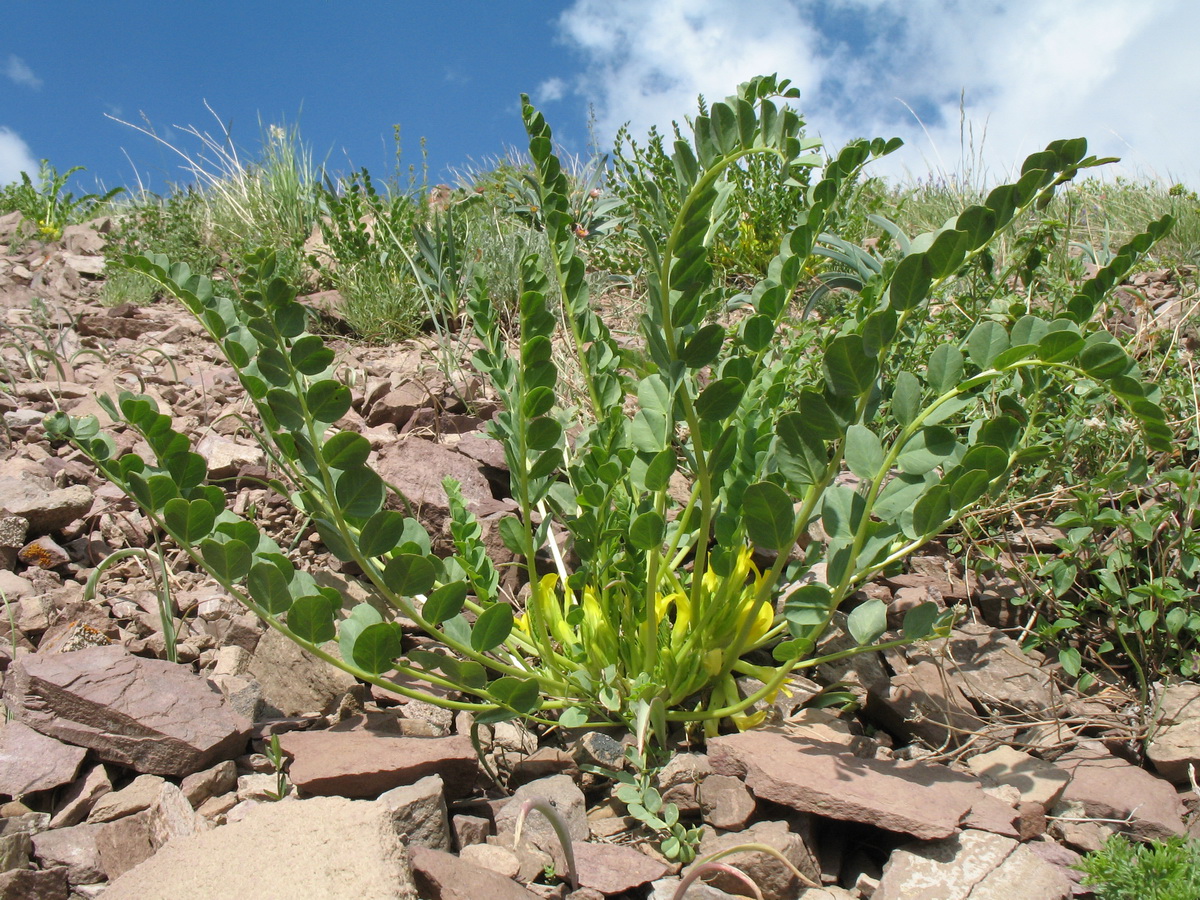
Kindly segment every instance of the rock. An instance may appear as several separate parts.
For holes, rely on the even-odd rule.
[[[97,832],[101,829],[101,825],[82,824],[69,827],[51,830],[33,837],[34,853],[44,868],[62,866],[66,868],[68,881],[72,884],[89,884],[106,880],[96,841]]]
[[[419,780],[414,784],[395,788],[380,795],[377,802],[393,812],[393,824],[408,846],[420,846],[449,851],[451,846],[448,811],[445,800],[443,782],[440,776],[432,775]]]
[[[667,865],[651,858],[630,846],[613,844],[574,842],[573,847],[580,885],[594,889],[606,895],[623,894],[666,875],[670,869]]]
[[[18,559],[29,566],[34,566],[44,569],[55,569],[70,562],[70,557],[66,550],[46,534],[28,543],[18,551]]]
[[[689,886],[686,896],[687,900],[740,900],[741,895],[730,894],[699,881]],[[648,900],[675,900],[681,879],[677,877],[667,877],[654,882]],[[826,898],[818,894],[809,895],[807,891],[799,895],[800,900],[826,900]],[[857,894],[852,896],[857,899]]]
[[[93,224],[81,224],[79,225],[68,225],[63,228],[61,238],[64,248],[69,254],[80,255],[97,255],[102,254],[106,244],[106,240],[97,230]]]
[[[112,791],[112,784],[104,765],[97,765],[92,768],[84,778],[76,781],[62,796],[58,808],[50,822],[50,828],[61,828],[71,826],[84,821],[99,799]]]
[[[14,664],[4,685],[4,698],[14,717],[46,735],[94,750],[101,759],[129,766],[139,772],[183,776],[208,766],[219,760],[241,754],[252,723],[229,710],[222,697],[204,681],[176,664],[130,656],[121,646],[104,646],[44,657],[39,655],[23,657]]]
[[[265,715],[292,716],[310,712],[328,713],[337,707],[343,696],[357,685],[357,680],[350,674],[312,655],[286,636],[269,627],[258,642],[248,672],[260,685]]]
[[[58,489],[46,489],[28,478],[0,477],[0,508],[7,510],[8,514],[24,518],[33,532],[46,533],[59,531],[71,522],[87,513],[93,503],[93,493],[87,486],[78,484]]]
[[[475,843],[464,846],[459,854],[460,860],[489,869],[507,878],[517,879],[520,868],[520,861],[515,853],[510,849],[497,844],[481,843]]]
[[[114,880],[154,855],[155,849],[153,844],[149,822],[150,814],[144,810],[133,815],[101,824],[96,833],[95,839],[101,865],[108,880]]]
[[[155,775],[142,775],[120,790],[108,793],[96,802],[87,818],[88,823],[103,823],[126,817],[150,808],[158,796],[161,788],[166,782],[162,777]]]
[[[985,806],[988,799],[975,780],[935,764],[907,763],[858,758],[846,753],[839,745],[793,739],[768,731],[750,731],[735,735],[722,736],[709,740],[709,758],[716,773],[742,777],[756,797],[829,818],[859,822],[931,841],[951,836],[975,805]]]
[[[33,848],[32,837],[28,832],[20,831],[10,834],[0,835],[0,872],[5,872],[10,870],[28,868]]]
[[[1071,896],[1071,884],[1058,868],[1011,839],[984,832],[968,830],[956,836],[930,844],[909,844],[892,853],[871,900],[1064,900]]]
[[[192,807],[197,807],[212,796],[227,793],[237,788],[237,767],[233,760],[225,760],[213,767],[187,776],[181,781],[180,788]]]
[[[403,842],[390,828],[388,810],[374,803],[332,797],[256,805],[238,822],[170,842],[153,857],[115,880],[104,895],[104,900],[171,900],[212,897],[215,885],[220,885],[221,897],[319,897],[334,900],[417,900]],[[494,895],[478,894],[492,900]]]
[[[532,781],[559,774],[574,778],[579,775],[580,771],[574,758],[568,753],[555,747],[547,746],[540,748],[529,756],[517,760],[513,765],[507,784],[510,789],[515,789]]]
[[[461,860],[449,853],[415,846],[410,852],[414,880],[422,900],[503,900],[535,900],[538,896],[495,871]]]
[[[408,381],[372,401],[366,415],[366,423],[370,428],[386,424],[391,424],[400,427],[406,424],[416,410],[433,402],[426,388],[416,382]]]
[[[582,792],[572,779],[564,775],[557,775],[531,782],[518,789],[496,814],[495,822],[497,834],[512,836],[515,831],[516,822],[522,806],[526,800],[540,800],[548,802],[558,813],[573,841],[585,841],[589,835],[585,799]],[[528,837],[534,844],[548,851],[559,842],[554,828],[543,813],[535,810],[527,814],[522,832],[522,839]]]
[[[704,820],[716,828],[728,831],[737,831],[744,827],[756,810],[756,802],[752,794],[740,779],[723,775],[710,775],[699,787],[699,798]]]
[[[468,846],[485,842],[491,830],[491,823],[487,818],[469,815],[455,815],[451,821],[451,827],[453,831],[455,844],[460,850]]]
[[[14,870],[0,874],[0,900],[67,900],[70,894],[66,867],[56,867],[39,871],[33,870]]]
[[[1154,722],[1150,732],[1151,737],[1146,749],[1147,756],[1161,776],[1175,783],[1188,783],[1188,767],[1192,765],[1200,769],[1200,684],[1182,683],[1161,688],[1155,705]]]
[[[820,864],[810,846],[812,839],[811,833],[801,834],[790,829],[788,823],[779,821],[760,821],[746,831],[730,833],[717,836],[706,833],[700,846],[700,857],[704,857],[745,844],[762,844],[774,848],[813,882],[819,885],[821,874]],[[757,850],[744,850],[722,858],[721,861],[744,872],[759,886],[765,900],[790,900],[804,884],[773,855]],[[744,883],[725,873],[719,873],[705,880],[714,887],[732,893],[740,893],[746,889]],[[683,870],[687,875],[691,868]]]
[[[198,441],[194,451],[206,459],[209,478],[219,480],[235,477],[245,468],[266,466],[266,457],[261,447],[232,440],[212,432]]]
[[[207,822],[197,814],[179,787],[167,781],[161,787],[149,809],[148,825],[152,844],[157,850],[172,840],[194,834],[207,828]]]
[[[86,753],[85,749],[69,745],[41,734],[18,720],[0,724],[0,793],[19,798],[27,794],[52,789],[74,781]]]
[[[1099,819],[1128,819],[1127,832],[1146,840],[1161,840],[1184,833],[1183,817],[1185,810],[1176,792],[1168,782],[1159,779],[1144,770],[1109,754],[1101,743],[1087,741],[1055,760],[1055,764],[1072,777],[1062,795],[1061,803],[1079,803],[1087,816]]]
[[[1058,800],[1070,779],[1064,771],[1051,763],[1010,747],[1004,746],[973,757],[967,761],[967,765],[974,774],[986,782],[1014,786],[1020,793],[1023,801],[1040,803],[1047,810]]]
[[[478,772],[478,761],[469,738],[460,735],[438,738],[420,738],[358,731],[291,732],[280,737],[281,749],[293,759],[287,774],[294,785],[308,794],[374,798],[393,788],[414,783],[425,776],[437,774],[444,780],[448,797],[460,797],[472,791]]]
[[[623,769],[625,758],[625,749],[621,742],[607,735],[597,732],[587,732],[579,737],[572,747],[571,753],[576,762],[616,771]]]

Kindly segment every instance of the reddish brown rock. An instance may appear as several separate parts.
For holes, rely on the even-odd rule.
[[[0,724],[0,793],[14,797],[45,790],[49,790],[74,781],[86,752],[83,748],[69,745],[44,735],[16,720]]]
[[[39,871],[31,870],[16,870],[0,873],[0,900],[68,900],[69,894],[68,871],[66,867],[55,867]]]
[[[420,897],[430,900],[535,900],[538,896],[497,872],[461,860],[452,854],[421,847],[412,847],[409,852],[415,881]]]
[[[1113,756],[1098,742],[1086,742],[1056,760],[1055,764],[1071,775],[1071,780],[1062,794],[1061,803],[1081,803],[1086,815],[1099,819],[1128,819],[1129,823],[1126,829],[1136,836],[1149,840],[1160,840],[1184,833],[1183,817],[1185,808],[1170,783],[1157,778],[1145,770]]]
[[[606,895],[623,894],[666,875],[669,870],[668,866],[627,845],[579,842],[573,842],[573,848],[580,884],[594,889]]]
[[[705,821],[719,829],[728,831],[739,830],[745,826],[756,809],[756,800],[740,779],[724,775],[711,775],[699,786],[699,798]]]
[[[462,796],[472,791],[478,772],[478,760],[468,737],[458,735],[440,738],[421,738],[359,730],[353,731],[291,732],[280,737],[281,749],[293,759],[287,774],[294,785],[305,793],[319,796],[334,795],[356,798],[374,798],[395,787],[411,784],[428,775],[441,775],[449,798]]]
[[[112,784],[104,765],[97,765],[91,769],[85,777],[74,782],[70,788],[61,795],[57,808],[50,823],[51,828],[62,828],[77,824],[85,819],[98,800],[112,790]]]
[[[821,876],[820,865],[812,848],[813,837],[808,819],[799,817],[798,831],[781,821],[759,821],[746,831],[715,835],[706,832],[701,844],[700,855],[705,857],[746,844],[758,844],[771,847],[783,856],[811,882],[819,884]],[[760,850],[742,850],[720,859],[725,863],[744,872],[759,886],[765,900],[791,900],[804,885],[776,856]],[[731,893],[743,893],[745,884],[724,872],[705,879],[713,887]]]
[[[46,656],[34,654],[17,660],[5,681],[4,699],[14,718],[49,736],[94,750],[101,759],[128,766],[140,772],[183,776],[221,760],[242,754],[252,723],[231,711],[221,695],[203,680],[176,664],[130,656],[121,646],[105,646]]]
[[[792,739],[775,732],[751,731],[712,739],[709,743],[709,758],[716,773],[742,777],[756,797],[829,818],[860,822],[931,841],[952,836],[974,806],[984,807],[986,796],[975,780],[938,765],[923,763],[902,763],[853,757],[839,745]]]

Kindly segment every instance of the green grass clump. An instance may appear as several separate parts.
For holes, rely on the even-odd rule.
[[[1091,888],[1097,900],[1196,900],[1200,895],[1200,842],[1175,836],[1164,842],[1141,844],[1133,842],[1121,835],[1113,835],[1101,850],[1087,855],[1077,867],[1085,873],[1083,884]]]

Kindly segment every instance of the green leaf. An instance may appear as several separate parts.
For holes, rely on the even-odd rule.
[[[748,536],[753,543],[763,549],[785,552],[794,540],[795,518],[791,497],[773,482],[758,482],[748,486],[743,495],[742,510]]]
[[[385,488],[381,478],[370,468],[363,466],[344,470],[335,480],[334,498],[346,516],[359,519],[369,519],[382,507],[385,496]]]
[[[303,374],[309,376],[314,376],[323,372],[333,363],[335,356],[334,352],[325,345],[321,337],[314,335],[308,335],[297,340],[292,346],[290,353],[291,364]]]
[[[924,255],[927,261],[928,270],[933,279],[942,279],[954,274],[964,263],[969,241],[968,235],[961,231],[953,230],[946,230],[937,235]]]
[[[252,559],[252,553],[249,547],[241,541],[234,539],[227,540],[222,543],[212,539],[204,539],[200,545],[201,554],[207,567],[220,581],[235,582],[246,576],[250,570]]]
[[[287,612],[287,625],[297,636],[314,644],[319,645],[334,639],[336,635],[334,620],[334,605],[328,598],[320,595],[310,595],[297,599]]]
[[[186,452],[176,454],[167,459],[165,467],[174,481],[177,488],[181,493],[203,483],[207,474],[207,462],[203,456],[193,452]]]
[[[731,415],[737,408],[745,392],[746,387],[743,381],[735,377],[725,377],[708,385],[700,394],[696,402],[696,409],[702,420],[709,421],[721,421]]]
[[[780,416],[776,423],[777,446],[775,462],[780,472],[794,488],[817,483],[824,477],[829,460],[823,440],[811,429],[811,422],[800,412],[790,412]]]
[[[666,523],[662,516],[655,510],[650,510],[638,516],[629,526],[629,540],[631,545],[640,550],[649,551],[661,547],[666,532]]]
[[[775,328],[774,321],[767,315],[759,314],[746,319],[741,326],[742,340],[747,350],[753,353],[759,352],[767,347],[775,337]]]
[[[958,348],[950,344],[943,344],[936,347],[930,355],[927,367],[926,380],[930,387],[936,395],[942,395],[955,388],[961,379],[964,365],[963,355]]]
[[[359,434],[349,431],[340,431],[328,440],[323,447],[322,455],[326,463],[332,468],[345,470],[365,466],[371,450],[370,442]]]
[[[887,629],[887,605],[880,599],[868,599],[852,610],[847,618],[847,630],[859,646],[867,645],[877,640]]]
[[[268,406],[282,427],[289,430],[300,431],[306,427],[306,423],[302,406],[295,395],[279,388],[273,388],[266,393],[266,401]]]
[[[1081,672],[1082,660],[1079,651],[1071,647],[1066,647],[1059,651],[1058,660],[1064,671],[1069,677],[1077,678]]]
[[[405,526],[405,516],[398,511],[388,510],[381,510],[371,516],[362,528],[358,543],[359,549],[363,556],[370,558],[389,553],[396,548],[401,541]]]
[[[422,615],[434,625],[438,625],[447,620],[457,615],[462,611],[468,592],[468,584],[463,581],[457,581],[439,587],[430,594],[422,609]]]
[[[695,369],[702,368],[712,363],[719,355],[725,336],[724,327],[716,323],[712,323],[701,328],[679,351],[679,358],[687,367]]]
[[[973,251],[982,247],[989,242],[996,232],[996,217],[993,211],[983,206],[975,205],[969,207],[959,214],[955,224],[956,229],[963,232],[967,235],[966,244],[968,251]]]
[[[554,419],[546,416],[532,420],[528,425],[526,442],[529,449],[535,452],[544,452],[557,445],[562,435],[562,426]]]
[[[906,426],[914,420],[919,412],[922,390],[919,379],[912,373],[906,370],[898,373],[895,380],[891,404],[891,411],[893,415],[900,424]]]
[[[360,634],[369,626],[383,621],[382,615],[370,603],[364,602],[354,607],[348,617],[341,622],[338,635],[340,650],[343,659],[347,661],[353,661],[353,648]]]
[[[912,253],[901,260],[892,277],[889,289],[889,304],[892,309],[902,311],[914,308],[927,298],[932,279],[930,268],[924,253]]]
[[[332,423],[340,419],[351,409],[351,392],[349,387],[336,381],[330,379],[317,382],[310,387],[306,395],[306,400],[310,413],[317,422]]]
[[[677,458],[674,448],[667,448],[655,454],[647,466],[644,479],[645,487],[647,491],[657,491],[665,489],[669,484],[671,477],[677,469]]]
[[[396,594],[403,597],[411,597],[431,591],[436,580],[436,567],[427,557],[415,554],[403,553],[397,555],[386,564],[383,574],[383,582]]]
[[[885,460],[885,452],[878,437],[865,426],[856,424],[851,426],[847,431],[844,449],[844,458],[851,472],[863,480],[872,480],[877,475]]]
[[[807,633],[812,627],[822,625],[829,616],[833,595],[827,586],[817,583],[809,583],[789,593],[784,602],[783,615],[788,624],[789,632],[793,637],[799,637]]]
[[[1088,342],[1079,355],[1079,365],[1090,376],[1097,379],[1108,379],[1122,374],[1129,368],[1130,360],[1121,346],[1113,340],[1097,340]]]
[[[826,352],[823,363],[827,386],[834,395],[844,397],[857,397],[867,392],[873,386],[878,369],[878,360],[866,354],[861,336],[852,334],[833,339]]]
[[[935,484],[918,501],[913,510],[912,534],[910,536],[914,538],[922,538],[939,533],[948,522],[951,516],[950,490],[943,484]]]
[[[927,601],[907,610],[903,618],[902,631],[903,637],[907,640],[914,641],[923,639],[930,636],[941,613],[936,603]]]
[[[920,430],[906,444],[896,460],[896,464],[902,472],[912,475],[922,475],[945,463],[956,451],[958,444],[954,434],[947,428],[940,426],[930,426]]]
[[[511,676],[505,676],[492,682],[488,686],[489,692],[496,701],[514,710],[519,714],[526,715],[536,710],[540,705],[540,695],[537,681],[533,679],[524,679]]]
[[[352,659],[354,664],[372,675],[381,675],[394,669],[395,660],[403,654],[403,634],[401,626],[395,622],[380,622],[365,626],[353,644]]]
[[[989,368],[993,360],[1001,353],[1009,347],[1009,336],[1003,325],[994,321],[986,320],[978,323],[968,336],[967,343],[968,353],[972,362],[982,369]]]
[[[279,615],[286,612],[293,602],[287,579],[278,566],[271,562],[264,561],[256,564],[251,569],[247,578],[247,587],[252,598],[272,615]]]
[[[182,541],[193,545],[211,533],[215,522],[216,512],[211,504],[205,500],[185,500],[181,498],[176,498],[167,502],[163,509],[163,520],[168,530]]]
[[[555,401],[553,388],[543,385],[530,389],[525,396],[522,406],[522,414],[529,419],[533,419],[543,415],[551,410]]]
[[[483,653],[494,649],[506,640],[514,627],[514,618],[512,609],[507,603],[499,602],[489,607],[480,614],[471,632],[471,645],[474,650]]]
[[[862,495],[844,485],[834,485],[826,489],[822,502],[822,525],[828,536],[834,540],[851,541],[861,522],[866,508],[866,502]]]
[[[498,528],[502,541],[507,549],[514,554],[525,555],[525,533],[520,521],[516,516],[506,516],[499,520]]]

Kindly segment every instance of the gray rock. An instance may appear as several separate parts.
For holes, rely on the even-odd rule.
[[[14,870],[0,874],[0,900],[68,900],[69,888],[66,867],[56,867],[51,869],[37,870]]]
[[[173,663],[130,656],[121,646],[105,646],[46,656],[35,655],[20,658],[6,677],[4,698],[14,718],[49,736],[94,750],[101,759],[126,765],[140,772],[183,776],[242,753],[252,723],[232,712],[218,693],[202,679]]]
[[[865,823],[929,841],[951,836],[975,806],[986,807],[991,799],[984,794],[978,782],[942,766],[923,763],[902,763],[853,757],[840,745],[793,739],[768,731],[750,731],[709,740],[709,758],[716,773],[742,777],[756,797],[825,817]]]
[[[87,750],[69,745],[42,734],[18,721],[0,722],[0,793],[19,798],[26,794],[52,789],[74,781]]]
[[[403,785],[411,784],[428,775],[439,774],[445,783],[447,795],[453,798],[464,796],[472,790],[478,773],[478,760],[468,737],[460,735],[438,738],[423,738],[356,730],[348,731],[294,732],[280,736],[282,751],[293,759],[287,774],[294,785],[309,795],[375,798],[385,791]]]
[[[422,846],[440,850],[451,850],[451,842],[447,806],[445,801],[443,780],[437,774],[419,780],[414,784],[395,788],[380,795],[378,802],[393,812],[393,822],[398,834],[403,835],[408,846]]]
[[[10,870],[27,868],[31,857],[33,844],[31,835],[27,832],[22,831],[9,834],[0,835],[0,872],[6,872]]]
[[[343,696],[357,685],[357,680],[350,674],[310,654],[290,639],[273,629],[268,629],[259,640],[247,673],[257,681],[261,690],[266,715],[292,716],[310,712],[327,713],[336,709]]]
[[[1063,769],[1072,777],[1062,795],[1061,802],[1067,804],[1078,803],[1088,816],[1100,819],[1129,819],[1125,830],[1143,839],[1160,840],[1184,833],[1183,817],[1185,809],[1174,788],[1167,782],[1142,769],[1109,754],[1101,743],[1087,741],[1055,760],[1055,765]]]
[[[66,866],[68,879],[71,884],[90,884],[105,880],[106,876],[102,866],[96,841],[97,833],[104,826],[97,824],[80,824],[64,828],[56,829],[35,836],[33,840],[34,852],[44,868],[55,866]]]
[[[411,859],[415,883],[421,897],[437,898],[441,900],[529,900],[535,900],[538,896],[497,872],[464,861],[449,853],[415,846],[411,851]]]
[[[1011,839],[984,832],[968,830],[956,836],[934,843],[905,845],[892,853],[871,900],[1064,900],[1071,895],[1071,884],[1058,868]]]
[[[1154,721],[1146,751],[1148,757],[1161,776],[1175,783],[1186,783],[1189,777],[1188,766],[1200,767],[1200,684],[1182,683],[1160,688],[1154,710]]]
[[[170,842],[151,858],[114,880],[103,900],[173,900],[214,896],[214,885],[220,885],[221,897],[319,897],[331,900],[417,900],[405,845],[390,827],[388,810],[375,803],[329,797],[256,805],[240,821]],[[472,899],[500,900],[496,895],[484,893]]]

